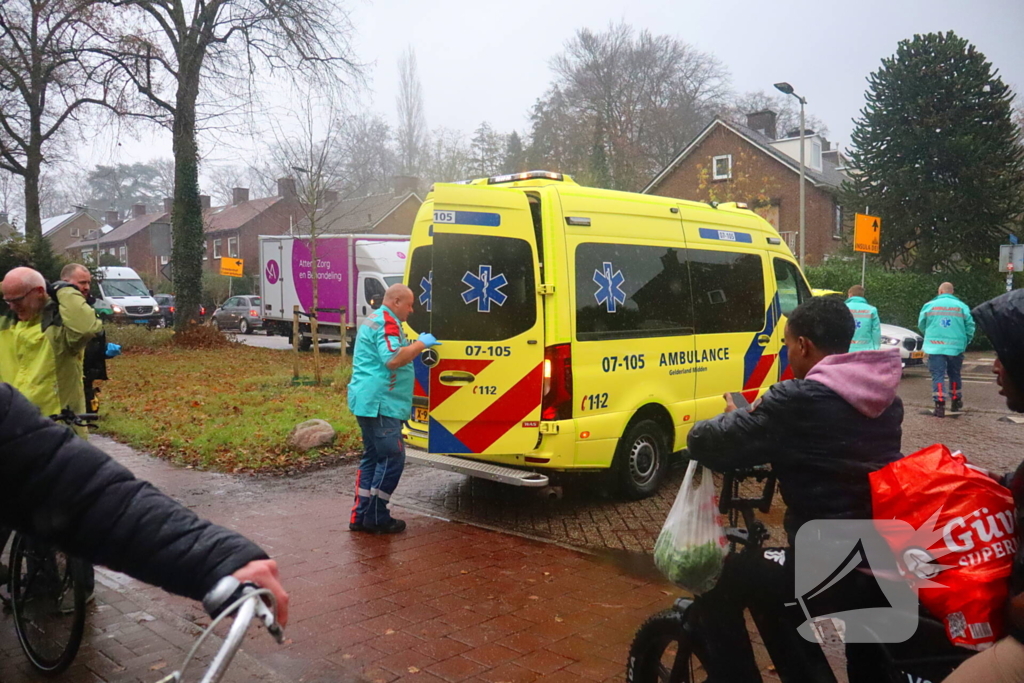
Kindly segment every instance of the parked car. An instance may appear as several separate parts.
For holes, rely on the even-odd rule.
[[[176,305],[175,302],[175,296],[170,294],[157,294],[153,297],[158,303],[163,320],[165,326],[173,326],[175,318]],[[199,322],[205,321],[206,311],[205,306],[200,306],[199,317]]]
[[[263,320],[261,316],[261,297],[252,295],[231,297],[215,310],[212,317],[213,325],[218,329],[236,329],[243,334],[249,334],[255,329],[263,329]]]
[[[881,339],[882,347],[895,346],[900,349],[902,364],[904,368],[915,365],[920,365],[924,363],[923,338],[920,334],[899,326],[881,323]]]

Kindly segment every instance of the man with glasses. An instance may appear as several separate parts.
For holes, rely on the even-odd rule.
[[[77,287],[67,282],[58,283],[49,289],[41,273],[31,268],[19,267],[8,271],[1,284],[4,301],[11,310],[0,318],[0,381],[9,383],[21,392],[46,415],[58,414],[66,407],[77,413],[85,412],[82,359],[86,344],[102,330],[102,324]]]

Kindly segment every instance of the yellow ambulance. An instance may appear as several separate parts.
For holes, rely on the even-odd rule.
[[[610,471],[623,495],[638,499],[653,493],[664,478],[671,454],[684,448],[689,427],[724,410],[723,392],[742,392],[750,401],[788,373],[783,335],[786,314],[812,295],[792,254],[769,223],[737,203],[710,204],[583,187],[564,174],[536,171],[457,183],[436,184],[416,215],[405,279],[416,297],[416,308],[407,323],[413,334],[430,331],[442,342],[415,360],[414,412],[405,432],[412,461],[518,485],[544,486],[551,471]]]

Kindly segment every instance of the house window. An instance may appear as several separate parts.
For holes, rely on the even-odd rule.
[[[161,255],[160,258],[160,264],[163,265],[167,265],[169,261],[169,257],[166,255]]]
[[[228,237],[228,256],[232,258],[238,258],[238,237]]]
[[[811,155],[810,166],[815,169],[820,170],[822,169],[822,146],[819,140],[813,140],[811,147]]]
[[[208,260],[208,241],[204,239],[203,248],[203,261]]]
[[[119,259],[123,265],[127,265],[127,245],[122,245],[119,249]]]
[[[213,242],[213,258],[217,259],[221,258],[221,249],[222,239],[215,239]]]
[[[96,230],[90,229],[87,234],[87,239],[94,239],[96,235]]]
[[[73,228],[70,228],[70,236],[73,237],[80,237],[80,229],[75,227],[71,227]]]
[[[721,155],[713,158],[713,179],[718,180],[731,179],[732,159],[731,155]]]
[[[843,221],[842,207],[837,202],[834,206],[834,215],[833,238],[836,239],[842,239],[842,219]]]

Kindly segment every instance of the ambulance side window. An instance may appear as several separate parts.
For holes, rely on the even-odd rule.
[[[688,249],[697,334],[707,334],[745,332],[755,332],[764,328],[765,304],[762,259],[760,255],[731,252]]]
[[[782,314],[788,316],[797,306],[810,299],[812,295],[807,286],[796,265],[790,262],[775,257],[773,263],[779,301]]]
[[[576,338],[581,341],[657,337],[693,334],[693,325],[689,277],[685,249],[674,247],[592,243],[578,245],[575,256]]]
[[[408,284],[413,291],[414,297],[414,309],[407,322],[411,328],[418,333],[431,330],[431,320],[430,281],[432,266],[432,245],[424,245],[416,248],[411,255]]]

